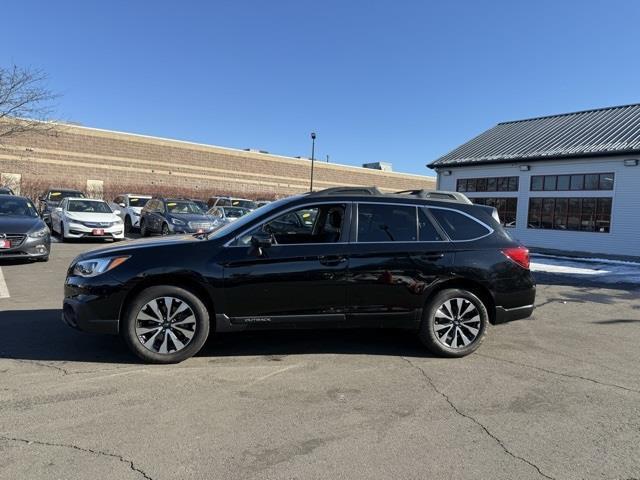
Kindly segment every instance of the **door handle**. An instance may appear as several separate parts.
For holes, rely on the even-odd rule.
[[[432,253],[434,254],[429,254],[421,255],[421,258],[424,260],[431,261],[435,261],[443,258],[444,257],[444,253]]]
[[[343,256],[319,256],[318,259],[321,264],[327,266],[334,266],[338,265],[347,261],[347,258]]]

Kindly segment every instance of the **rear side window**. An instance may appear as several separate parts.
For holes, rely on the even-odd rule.
[[[366,204],[359,204],[358,209],[358,225],[357,242],[400,242],[417,241],[417,233],[416,208],[411,206]]]
[[[441,241],[442,239],[423,208],[418,208],[418,237],[419,241]]]
[[[478,238],[486,235],[491,232],[483,225],[471,218],[457,211],[431,208],[430,211],[447,234],[453,240],[469,240]]]

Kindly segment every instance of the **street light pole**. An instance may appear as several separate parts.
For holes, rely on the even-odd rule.
[[[311,164],[311,170],[310,187],[310,191],[313,191],[314,166],[315,146],[316,132],[312,132],[311,135],[312,143]]]

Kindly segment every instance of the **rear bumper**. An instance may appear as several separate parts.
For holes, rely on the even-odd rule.
[[[495,322],[496,324],[508,322],[521,319],[527,318],[531,316],[534,310],[534,305],[528,305],[519,307],[511,308],[506,308],[499,306],[496,307]]]

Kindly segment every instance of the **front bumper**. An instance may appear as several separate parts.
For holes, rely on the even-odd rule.
[[[85,278],[74,276],[67,277],[64,288],[65,297],[63,301],[62,320],[70,327],[87,332],[107,334],[117,334],[119,330],[119,318],[120,310],[127,292],[122,288],[122,284],[108,274],[104,274],[93,278]]]
[[[124,224],[117,224],[110,227],[99,228],[91,227],[76,223],[70,223],[67,228],[66,236],[69,238],[116,238],[120,239],[124,238]],[[104,234],[100,235],[93,234],[98,230],[102,230]]]
[[[19,244],[8,249],[0,249],[0,259],[38,259],[45,258],[49,255],[51,242],[49,233],[43,237],[37,238],[27,237]]]

